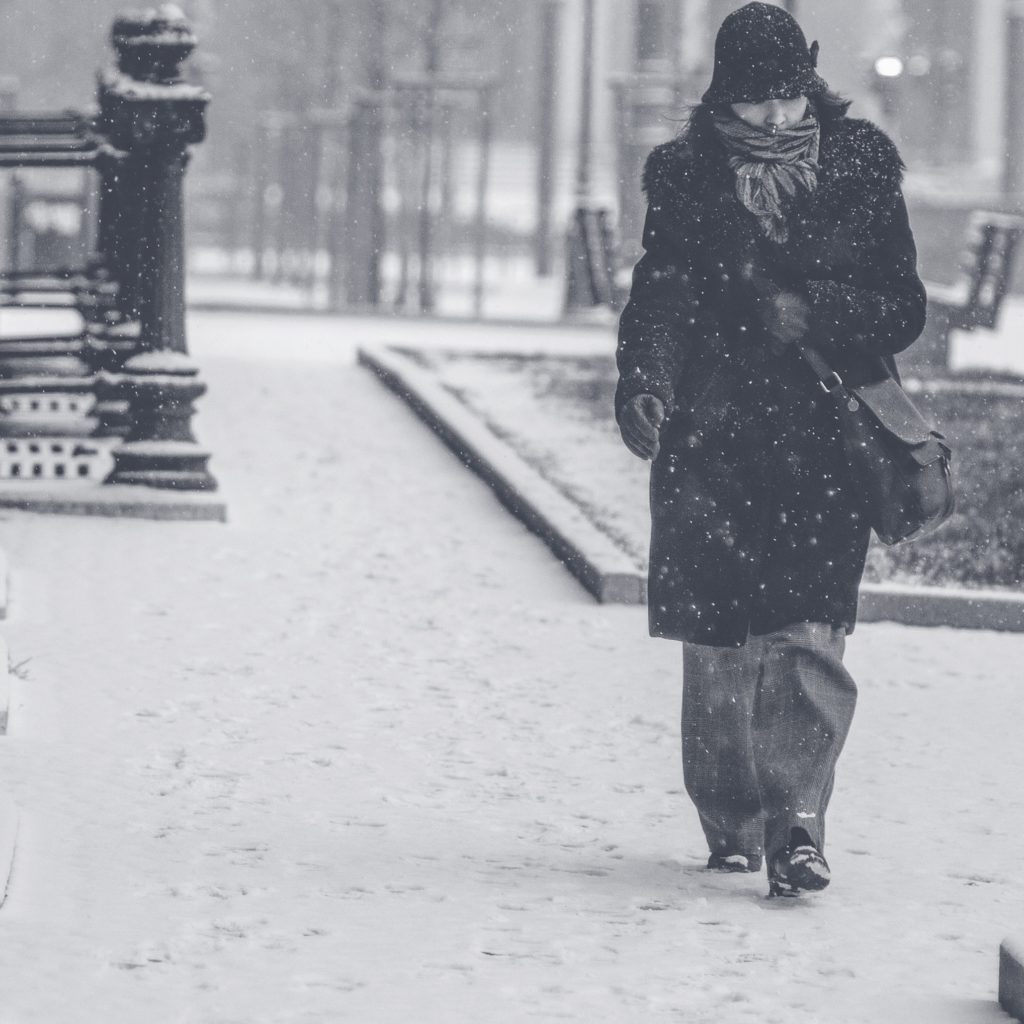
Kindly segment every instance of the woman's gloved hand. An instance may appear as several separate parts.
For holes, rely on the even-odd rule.
[[[657,456],[660,446],[659,441],[660,429],[665,419],[665,410],[662,401],[652,394],[640,394],[627,401],[619,413],[618,422],[622,439],[631,452],[639,458],[653,460]]]
[[[763,303],[762,319],[771,337],[771,348],[778,355],[789,345],[806,337],[810,324],[810,308],[808,303],[800,296],[792,292],[780,291]]]

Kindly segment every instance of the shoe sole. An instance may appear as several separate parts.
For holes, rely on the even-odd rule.
[[[777,869],[769,880],[769,896],[797,897],[801,892],[818,892],[827,888],[831,880],[829,867],[819,852],[812,847],[801,847],[791,853],[786,862],[786,869],[784,874],[779,873]]]

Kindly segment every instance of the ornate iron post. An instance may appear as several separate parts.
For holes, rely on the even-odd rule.
[[[183,182],[189,146],[204,140],[207,91],[181,80],[181,67],[197,42],[181,9],[169,3],[154,11],[118,17],[113,24],[112,42],[117,54],[117,66],[101,75],[99,88],[100,126],[112,146],[119,222],[115,231],[116,263],[125,291],[125,315],[139,323],[138,347],[123,365],[123,384],[130,409],[131,426],[124,443],[115,450],[115,466],[107,481],[186,490],[213,490],[217,485],[207,468],[209,454],[198,447],[191,429],[194,401],[206,391],[186,344],[184,293]]]

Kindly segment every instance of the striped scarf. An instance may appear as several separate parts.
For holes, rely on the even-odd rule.
[[[736,176],[736,193],[741,204],[756,217],[764,234],[774,242],[783,243],[788,240],[788,227],[786,223],[784,205],[786,197],[795,197],[798,190],[813,192],[817,185],[820,128],[816,117],[809,113],[803,120],[793,126],[774,133],[748,124],[737,117],[728,115],[714,115],[714,125],[717,135],[728,155],[728,161]]]

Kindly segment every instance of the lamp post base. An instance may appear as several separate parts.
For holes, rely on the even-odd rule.
[[[124,443],[113,451],[115,466],[104,483],[139,485],[164,489],[195,491],[215,491],[218,484],[207,468],[210,453],[199,449],[195,443],[172,441],[141,441]]]
[[[194,403],[206,390],[193,363],[183,353],[165,352],[146,352],[133,357],[126,362],[124,385],[129,403],[131,426],[124,443],[113,450],[114,468],[104,483],[141,485],[165,489],[215,491],[218,484],[205,465],[211,454],[199,448],[191,431]]]

